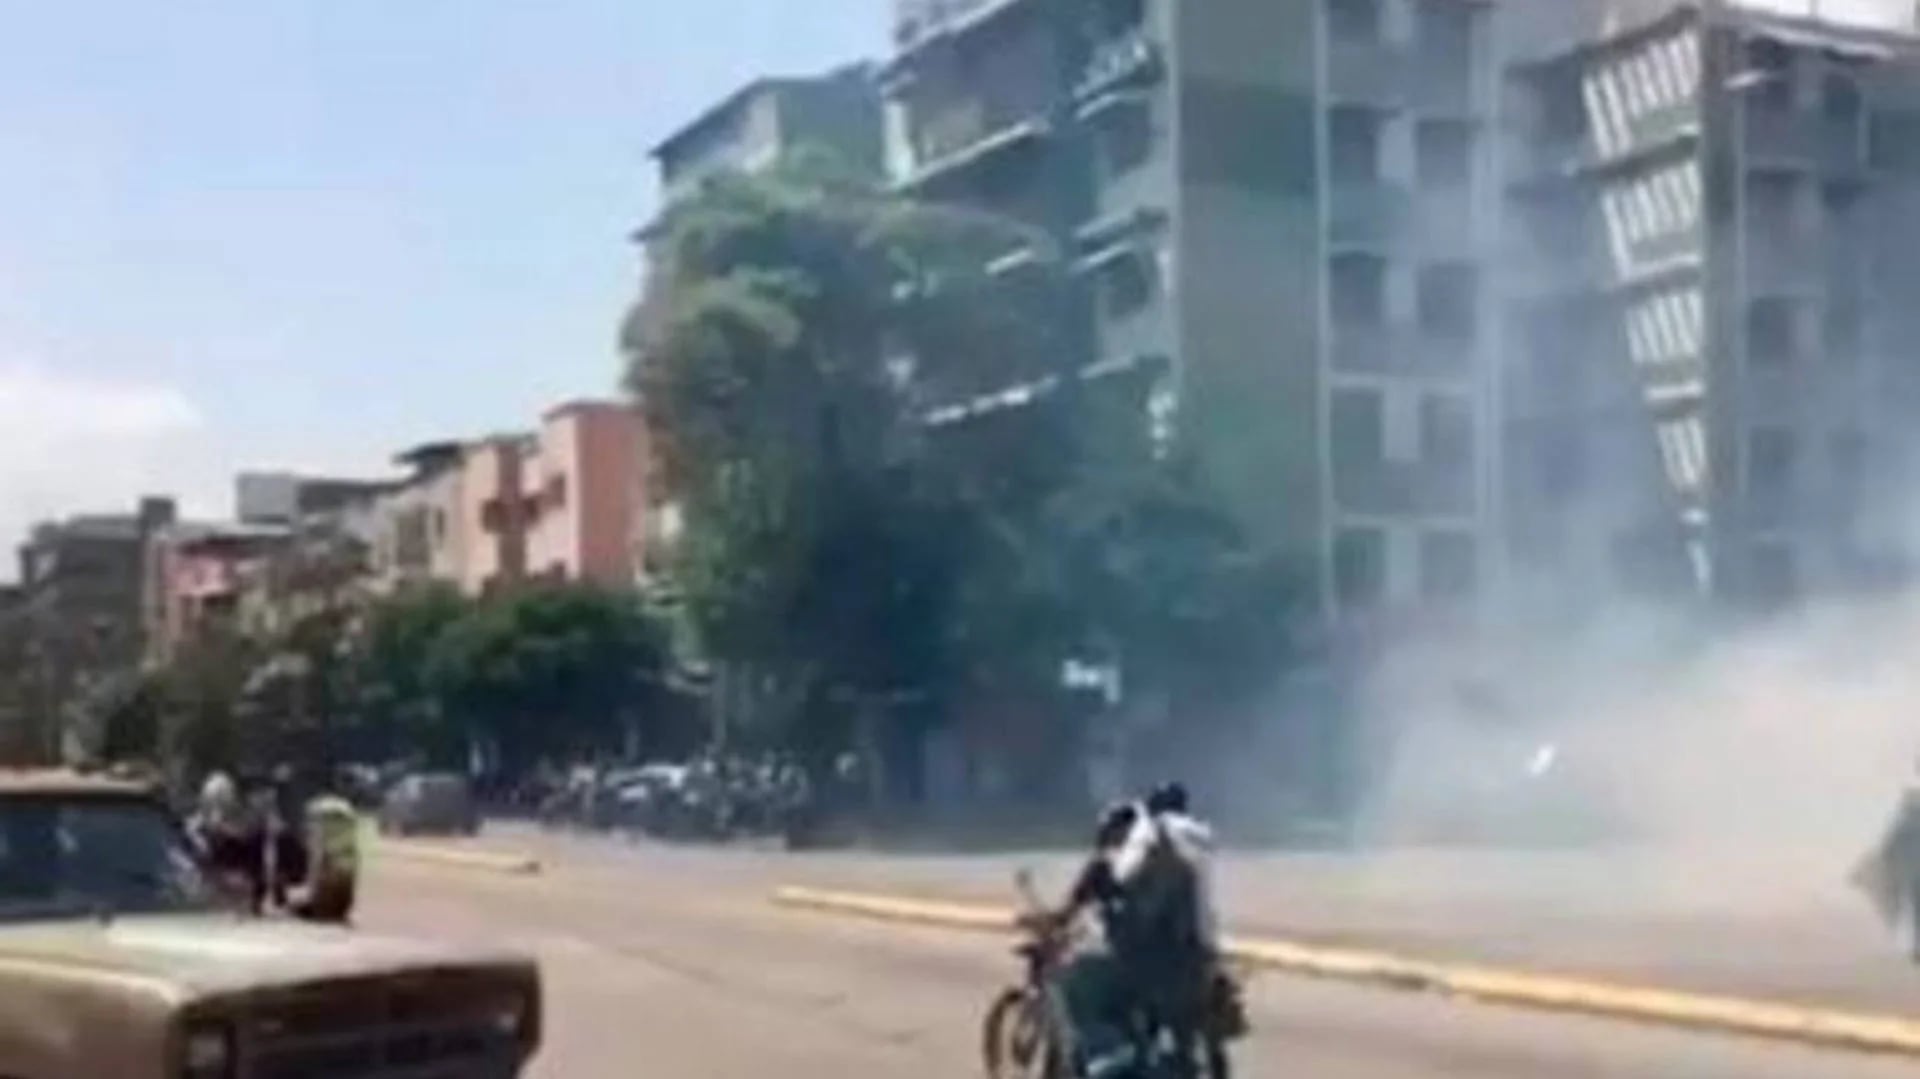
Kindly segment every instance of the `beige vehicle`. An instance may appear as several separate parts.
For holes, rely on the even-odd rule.
[[[541,1025],[539,976],[533,961],[521,957],[387,938],[335,927],[238,915],[213,895],[172,813],[138,785],[64,772],[0,772],[0,1078],[9,1079],[509,1079],[519,1075],[539,1043]]]

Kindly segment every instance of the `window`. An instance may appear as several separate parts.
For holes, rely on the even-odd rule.
[[[1422,185],[1439,187],[1466,185],[1470,180],[1473,133],[1471,125],[1460,121],[1428,120],[1420,123],[1416,131],[1416,173]]]
[[[1343,253],[1330,259],[1329,283],[1331,315],[1336,325],[1348,327],[1376,327],[1385,323],[1385,289],[1386,263],[1382,257],[1360,253]]]
[[[1330,109],[1328,115],[1330,154],[1329,160],[1330,178],[1336,184],[1366,185],[1378,182],[1380,175],[1380,140],[1383,121],[1379,111],[1359,106],[1343,105]]]
[[[1755,427],[1749,435],[1749,451],[1748,474],[1750,488],[1757,492],[1776,492],[1784,490],[1791,484],[1795,453],[1793,433],[1785,429],[1772,427]]]
[[[1385,436],[1383,395],[1380,390],[1367,388],[1340,388],[1333,392],[1330,411],[1333,465],[1337,472],[1361,471],[1378,468],[1383,464]]]
[[[1420,578],[1422,595],[1428,599],[1453,600],[1466,598],[1474,592],[1477,580],[1475,541],[1471,535],[1462,531],[1429,532],[1420,538]]]
[[[1385,597],[1387,569],[1386,534],[1378,528],[1342,529],[1335,538],[1333,557],[1334,582],[1338,603],[1342,608],[1361,609],[1375,604]]]
[[[542,499],[543,507],[548,510],[558,510],[566,507],[568,496],[568,484],[566,475],[557,475],[550,478],[546,484]]]
[[[1464,67],[1471,63],[1474,26],[1474,5],[1456,0],[1416,0],[1416,35],[1421,52],[1430,59],[1443,61],[1450,67]]]
[[[492,498],[483,503],[481,510],[481,523],[483,528],[490,532],[501,532],[509,526],[511,514],[506,502],[499,498]]]
[[[1421,267],[1417,282],[1417,302],[1419,323],[1422,330],[1440,336],[1470,340],[1476,335],[1478,322],[1479,275],[1475,267],[1466,263],[1442,263]]]
[[[1793,307],[1791,301],[1781,297],[1764,297],[1752,301],[1747,310],[1746,327],[1749,364],[1758,368],[1778,368],[1791,364],[1795,352]]]
[[[1382,0],[1327,0],[1328,34],[1335,42],[1361,44],[1378,42],[1382,37]]]
[[[1420,399],[1420,436],[1421,460],[1429,465],[1446,469],[1462,468],[1470,464],[1473,456],[1473,418],[1469,400],[1457,394],[1428,393]]]
[[[1766,38],[1755,38],[1746,43],[1743,70],[1735,77],[1745,84],[1744,92],[1757,107],[1778,110],[1791,109],[1793,101],[1793,54],[1782,42]]]

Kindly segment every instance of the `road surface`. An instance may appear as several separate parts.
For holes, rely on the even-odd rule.
[[[960,1079],[978,1074],[976,1024],[983,1001],[1015,968],[999,939],[849,922],[771,908],[764,885],[792,867],[788,859],[765,854],[644,849],[597,855],[589,844],[551,852],[543,874],[523,876],[374,856],[361,920],[368,928],[522,946],[541,958],[548,994],[548,1042],[532,1074],[540,1079],[611,1079],[653,1074],[688,1079],[775,1075],[788,1079]],[[1574,1079],[1578,1077],[1683,1077],[1687,1079],[1874,1078],[1920,1075],[1920,1062],[1821,1052],[1783,1045],[1502,1009],[1429,997],[1261,976],[1249,990],[1255,1034],[1241,1049],[1243,1077],[1308,1076],[1318,1079]]]

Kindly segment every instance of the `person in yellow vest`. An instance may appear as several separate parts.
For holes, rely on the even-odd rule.
[[[309,801],[305,810],[308,849],[313,852],[308,875],[306,893],[297,907],[297,913],[308,920],[343,923],[349,920],[354,903],[359,863],[359,815],[349,801],[337,795],[323,794]]]

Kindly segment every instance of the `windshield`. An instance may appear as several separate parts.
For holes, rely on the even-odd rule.
[[[134,799],[37,797],[0,800],[0,919],[15,920],[68,912],[147,913],[203,908],[211,905],[208,889],[172,818],[160,807]]]

